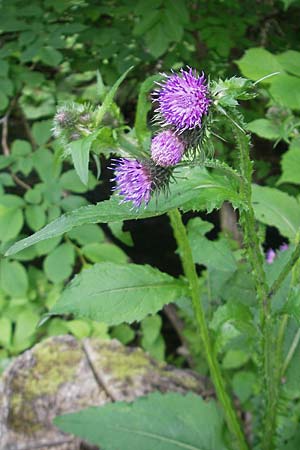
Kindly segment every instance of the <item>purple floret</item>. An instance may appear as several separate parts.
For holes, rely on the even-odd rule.
[[[120,160],[116,161],[114,165],[116,186],[115,189],[119,195],[123,196],[121,203],[128,202],[132,202],[135,207],[139,208],[143,202],[146,206],[149,202],[151,197],[152,183],[151,171],[149,167],[138,160],[122,158]]]
[[[268,264],[272,264],[274,261],[276,257],[276,252],[271,248],[267,250],[266,255],[266,261]]]
[[[167,130],[160,133],[152,139],[151,148],[151,156],[153,160],[157,164],[164,167],[173,166],[177,164],[181,159],[185,150],[185,146],[181,139],[174,133],[170,130]]]
[[[162,83],[158,83],[161,88],[156,91],[155,99],[159,104],[157,111],[166,125],[170,125],[175,127],[177,131],[181,132],[185,130],[201,127],[203,116],[207,115],[210,103],[208,95],[208,89],[205,77],[203,73],[200,77],[195,70],[189,68],[188,72],[182,69],[180,74],[173,74],[166,76],[166,80]]]

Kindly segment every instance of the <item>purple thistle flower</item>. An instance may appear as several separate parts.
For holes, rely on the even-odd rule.
[[[120,203],[131,201],[135,207],[139,208],[143,202],[146,206],[149,202],[151,197],[152,185],[153,180],[152,180],[150,167],[137,160],[122,158],[117,161],[114,168],[116,185],[115,189],[119,195],[124,196],[124,198]]]
[[[188,71],[181,69],[181,74],[176,74],[166,75],[166,80],[162,83],[158,83],[161,88],[155,92],[156,96],[155,101],[158,100],[159,107],[156,111],[161,115],[166,125],[170,125],[175,127],[177,131],[181,131],[201,127],[203,116],[207,115],[209,106],[211,102],[208,96],[208,90],[204,74],[200,76],[190,67]]]
[[[151,148],[151,156],[154,162],[159,165],[164,167],[173,166],[177,164],[181,159],[185,150],[185,146],[181,139],[174,133],[170,130],[167,130],[160,133],[152,139]]]

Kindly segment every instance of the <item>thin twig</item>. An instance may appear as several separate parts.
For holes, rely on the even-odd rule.
[[[114,393],[110,388],[100,373],[96,369],[94,366],[90,353],[87,343],[84,341],[82,341],[82,348],[85,355],[90,368],[94,376],[95,380],[100,388],[101,389],[106,393],[107,397],[111,399],[112,403],[118,401],[118,399]]]

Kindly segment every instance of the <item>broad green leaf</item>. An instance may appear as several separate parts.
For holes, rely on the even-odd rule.
[[[49,280],[55,283],[61,282],[66,279],[72,274],[74,259],[75,259],[74,248],[71,244],[66,243],[61,245],[57,247],[50,253],[48,255],[44,261],[44,269],[47,276]]]
[[[149,316],[144,319],[141,323],[141,328],[143,335],[144,342],[151,343],[155,342],[155,340],[159,337],[162,325],[162,321],[161,317],[157,314],[155,315]]]
[[[141,266],[133,264],[116,264],[108,262],[95,264],[92,268],[85,270],[75,277],[62,294],[58,302],[51,310],[50,314],[73,314],[77,317],[83,317],[101,321],[109,325],[116,325],[122,322],[128,322],[139,321],[149,314],[154,314],[166,304],[174,301],[185,293],[185,285],[180,281],[149,266]]]
[[[277,125],[275,125],[272,121],[265,119],[257,119],[247,124],[247,129],[253,133],[254,133],[263,138],[271,140],[275,140],[279,138],[280,138],[279,130]]]
[[[277,102],[281,105],[288,108],[293,109],[300,110],[300,78],[290,75],[285,74],[281,74],[273,79],[270,89],[270,93]]]
[[[277,184],[288,183],[300,184],[300,138],[293,140],[287,152],[283,154],[282,161],[281,159],[282,174]]]
[[[111,89],[107,94],[101,106],[100,106],[96,112],[96,123],[98,126],[101,122],[105,114],[110,108],[112,104],[115,95],[119,87],[128,74],[133,68],[134,67],[130,67],[116,82]]]
[[[87,321],[81,320],[72,320],[64,323],[66,327],[73,335],[79,339],[81,339],[89,336],[91,331],[91,327],[89,323]]]
[[[28,279],[26,271],[23,266],[23,265],[16,261],[9,261],[3,258],[0,265],[0,272],[1,288],[8,294],[13,297],[20,297],[25,295],[28,288]]]
[[[22,156],[26,156],[28,155],[32,152],[32,148],[31,145],[28,141],[19,139],[15,139],[12,144],[11,151],[13,155],[18,157]]]
[[[283,68],[288,72],[294,75],[299,76],[300,76],[300,52],[292,50],[289,50],[285,52],[278,55],[277,54],[277,59]]]
[[[98,445],[107,450],[115,450],[121,448],[125,450],[181,450],[225,450],[225,446],[222,441],[222,417],[214,401],[205,401],[199,396],[189,393],[185,396],[175,393],[162,394],[158,393],[153,393],[146,397],[137,399],[134,403],[119,402],[96,408],[90,408],[80,412],[57,417],[53,422],[62,430],[79,436],[93,444]]]
[[[267,225],[277,227],[282,235],[293,240],[299,230],[300,224],[300,206],[297,199],[277,189],[255,185],[253,187],[253,205],[256,217],[258,220]]]
[[[51,47],[47,46],[48,47],[42,47],[41,51],[39,52],[39,56],[43,63],[50,66],[56,66],[62,61],[63,57],[62,53],[55,49]]]
[[[75,193],[83,193],[89,190],[94,188],[97,182],[94,176],[90,174],[88,185],[83,184],[75,170],[70,170],[65,172],[64,172],[60,178],[59,183],[62,189],[65,189],[71,191]]]
[[[33,231],[37,231],[38,230],[45,225],[46,221],[46,215],[44,210],[42,206],[38,205],[28,205],[25,209],[25,215],[26,221],[28,225]]]
[[[255,80],[259,79],[275,72],[283,72],[283,69],[281,65],[278,61],[275,55],[263,48],[251,48],[245,52],[242,58],[237,61],[236,62],[242,74],[248,78]],[[269,78],[263,81],[267,83],[273,82],[273,78]]]
[[[96,136],[95,134],[90,135],[90,136],[71,142],[68,147],[69,147],[74,167],[80,179],[84,185],[88,186],[88,175],[89,157],[91,145]]]
[[[50,120],[42,120],[44,121],[39,121],[34,123],[32,129],[32,134],[37,144],[40,145],[46,144],[49,139],[51,138],[52,132],[51,130],[52,126],[52,121]]]
[[[40,319],[40,315],[30,310],[26,310],[18,314],[16,321],[15,331],[13,339],[13,344],[14,350],[19,352],[23,350],[32,344],[31,339],[36,330],[37,325]]]
[[[112,338],[118,339],[119,341],[125,345],[133,340],[135,336],[135,332],[133,330],[128,324],[124,323],[114,327],[110,334]]]
[[[242,403],[246,402],[251,396],[254,392],[254,387],[257,381],[257,377],[256,377],[255,373],[248,371],[240,371],[236,373],[235,373],[232,380],[232,384],[234,392],[238,397]]]
[[[160,316],[157,314],[155,315],[146,317],[141,323],[142,338],[141,341],[142,348],[150,354],[154,358],[162,362],[165,358],[165,342],[161,334],[162,320]]]
[[[247,351],[236,349],[229,349],[226,353],[224,357],[222,362],[222,366],[226,369],[236,369],[241,367],[245,365],[249,360],[250,356],[249,351]]]
[[[4,347],[8,347],[10,345],[12,333],[12,322],[8,317],[2,316],[4,317],[0,317],[0,345]]]
[[[3,196],[0,200],[0,240],[4,242],[9,241],[7,240],[13,239],[17,236],[22,228],[23,224],[23,214],[20,208],[5,206],[2,202]]]
[[[164,54],[167,50],[172,39],[171,39],[166,35],[165,30],[164,23],[159,22],[153,26],[145,35],[145,39],[148,51],[156,58],[157,58]]]
[[[157,199],[153,198],[147,207],[139,210],[134,210],[131,203],[119,204],[120,198],[114,195],[110,200],[101,202],[96,205],[92,205],[84,207],[62,216],[48,225],[44,228],[33,235],[15,244],[7,251],[7,255],[13,254],[29,246],[46,239],[60,235],[71,230],[75,227],[85,224],[92,223],[96,223],[119,222],[123,220],[146,218],[161,215],[173,208],[180,208],[184,211],[195,210],[206,210],[211,211],[215,208],[219,208],[225,200],[230,200],[236,207],[240,201],[236,185],[224,175],[222,176],[209,173],[204,169],[198,167],[194,168],[185,168],[177,171],[178,181],[170,185],[170,193],[166,196],[162,194]]]

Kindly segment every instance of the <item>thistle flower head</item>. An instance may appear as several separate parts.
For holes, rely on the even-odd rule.
[[[112,179],[117,183],[114,189],[120,196],[124,196],[120,203],[128,202],[132,202],[135,207],[138,208],[144,203],[146,207],[150,200],[152,193],[156,190],[163,189],[167,186],[170,176],[170,172],[162,167],[156,166],[152,160],[145,160],[141,161],[133,159],[122,158],[114,162],[112,168],[115,172],[115,177]]]
[[[164,167],[173,166],[178,163],[181,159],[185,150],[185,146],[182,140],[175,133],[170,130],[167,130],[160,133],[152,139],[151,146],[151,156],[154,162],[159,165]]]
[[[62,141],[63,145],[67,145],[70,141],[75,140],[80,138],[82,129],[88,127],[89,123],[92,119],[91,111],[91,107],[86,104],[78,104],[73,102],[62,105],[58,108],[53,122],[53,132],[54,136],[58,138]]]
[[[155,99],[159,104],[157,111],[166,125],[174,126],[177,131],[181,131],[193,129],[197,127],[201,127],[203,116],[207,115],[210,103],[206,82],[204,74],[198,75],[195,70],[189,68],[188,72],[182,69],[180,74],[171,73],[173,74],[166,76],[166,81],[159,83],[160,87],[155,93]]]

